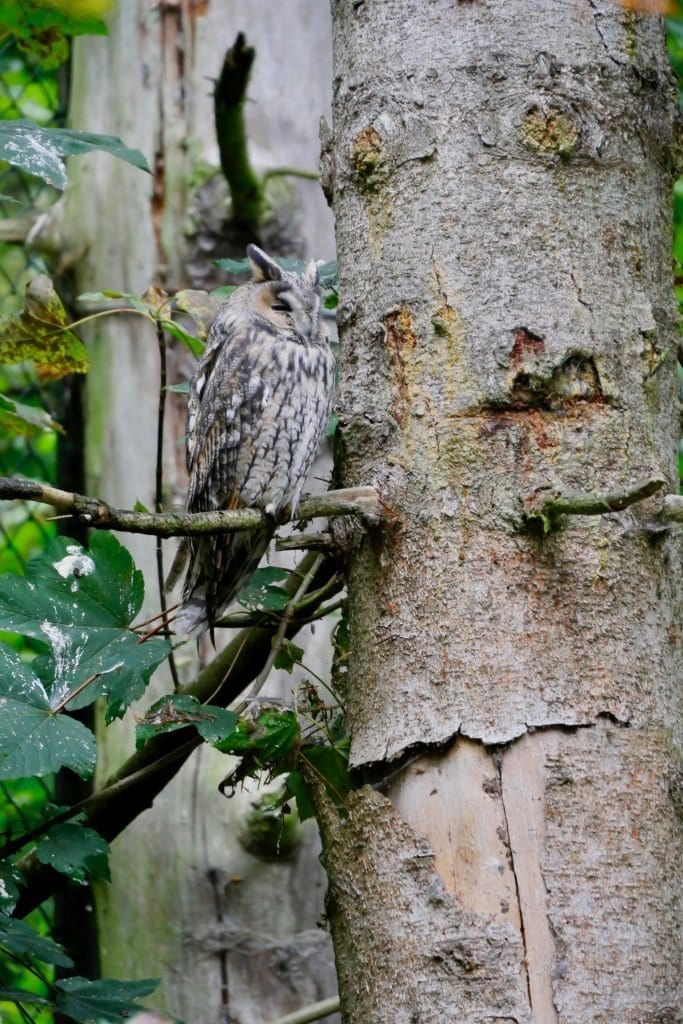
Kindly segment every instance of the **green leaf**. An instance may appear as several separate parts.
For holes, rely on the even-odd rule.
[[[230,258],[225,258],[213,261],[214,265],[220,269],[235,276],[244,276],[250,272],[250,264],[247,258],[237,260]]]
[[[121,981],[111,978],[93,981],[80,977],[74,977],[55,982],[56,988],[61,990],[56,999],[56,1006],[59,1012],[71,1017],[80,1024],[87,1024],[91,1021],[108,1021],[117,1022],[140,1009],[135,1001],[151,994],[159,984],[158,979],[148,979],[137,981]]]
[[[0,944],[20,957],[29,956],[35,957],[41,961],[63,967],[73,967],[73,962],[55,942],[38,934],[35,930],[23,921],[11,918],[0,913]]]
[[[42,179],[59,189],[64,189],[67,183],[67,177],[62,157],[82,154],[96,150],[103,151],[140,169],[151,173],[146,160],[141,151],[129,148],[117,137],[67,129],[43,128],[31,121],[23,120],[0,121],[0,158]]]
[[[170,334],[185,345],[196,358],[200,357],[204,350],[204,345],[202,341],[187,332],[178,324],[170,320],[164,319],[161,322],[163,330]]]
[[[219,789],[233,788],[247,777],[257,777],[265,770],[273,777],[293,768],[299,747],[300,729],[297,716],[290,710],[281,711],[273,709],[268,709],[261,712],[255,722],[241,720],[235,732],[215,744],[220,751],[239,755],[242,760],[220,785]]]
[[[186,380],[172,385],[167,385],[165,389],[170,392],[180,394],[189,394],[190,382]]]
[[[137,498],[134,505],[134,511],[149,514],[149,509]]]
[[[77,822],[69,822],[53,826],[46,835],[40,839],[35,849],[36,858],[42,863],[51,865],[55,870],[65,874],[78,884],[84,884],[88,875],[99,880],[111,880],[108,862],[109,845],[96,831]]]
[[[84,778],[89,777],[94,769],[96,753],[94,736],[82,723],[64,716],[58,716],[53,713],[43,684],[15,652],[5,645],[0,645],[0,778],[21,778],[29,776],[44,776],[67,766]]]
[[[279,567],[271,566],[256,570],[249,582],[241,591],[238,599],[240,604],[250,610],[258,610],[281,611],[287,606],[290,596],[281,588],[277,584],[287,579],[289,575],[287,571]]]
[[[274,667],[277,669],[282,669],[290,673],[296,665],[301,663],[304,653],[304,649],[297,646],[285,638],[281,642],[280,648],[274,660]]]
[[[24,877],[12,862],[8,860],[0,860],[0,913],[5,914],[10,914],[14,909],[19,898],[19,886],[25,884]]]
[[[84,34],[106,34],[107,29],[100,17],[111,9],[111,0],[89,0],[88,4],[79,3],[77,15],[68,9],[73,6],[63,0],[61,4],[40,2],[40,0],[5,0],[0,7],[0,37],[12,36],[16,40],[18,48],[32,64],[39,64],[42,71],[53,71],[68,59],[70,51],[68,36]]]
[[[51,279],[45,275],[37,275],[27,285],[21,311],[17,316],[0,318],[0,364],[14,364],[32,360],[41,381],[49,381],[58,379],[71,372],[84,373],[88,370],[88,356],[84,345],[68,328],[69,320],[60,298],[54,289]]]
[[[25,990],[17,989],[9,989],[0,987],[0,1003],[7,1002],[18,1004],[38,1005],[52,1008],[53,1004],[47,999]]]
[[[297,770],[289,773],[285,779],[285,786],[287,791],[296,802],[297,812],[299,819],[301,822],[314,817],[314,808],[306,785],[302,773]]]
[[[95,532],[91,537],[89,553],[69,538],[58,537],[43,554],[28,564],[25,577],[13,576],[0,577],[0,627],[41,641],[51,648],[51,656],[36,659],[32,668],[47,685],[50,707],[54,709],[66,702],[70,711],[90,704],[98,697],[107,696],[107,720],[121,716],[129,704],[141,696],[153,671],[169,653],[171,643],[157,636],[141,644],[137,634],[127,628],[140,609],[143,598],[143,580],[128,551],[110,534]],[[67,696],[88,680],[92,680],[70,701]]]
[[[24,404],[0,395],[0,429],[6,430],[8,434],[32,437],[41,432],[47,430],[63,432],[62,428],[44,409]]]
[[[152,705],[136,729],[136,745],[139,749],[149,738],[163,732],[168,732],[187,727],[194,727],[204,740],[214,743],[233,733],[239,718],[234,712],[212,705],[203,705],[194,696],[177,694],[163,697]]]
[[[345,798],[354,786],[348,767],[349,741],[346,737],[342,742],[336,745],[323,745],[306,747],[300,754],[315,768],[318,775],[324,783],[328,795],[342,816],[346,816]]]

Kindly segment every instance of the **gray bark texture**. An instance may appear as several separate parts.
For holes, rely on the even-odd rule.
[[[347,1024],[510,1021],[543,1024],[638,1024],[680,1021],[680,853],[681,535],[678,527],[652,530],[665,491],[677,492],[676,314],[671,275],[672,148],[677,101],[660,20],[635,14],[607,0],[508,0],[504,3],[400,0],[333,1],[334,127],[323,131],[323,167],[336,218],[340,281],[339,470],[342,484],[378,486],[389,511],[383,528],[354,541],[349,576],[350,657],[345,693],[354,765],[388,784],[355,792],[343,823],[328,809],[321,816],[342,1006]],[[524,512],[543,491],[603,493],[662,475],[669,483],[658,496],[611,515],[562,518],[545,538],[525,528]]]
[[[108,37],[78,39],[74,48],[70,126],[115,135],[144,151],[154,175],[148,176],[108,157],[88,157],[71,163],[64,246],[75,263],[77,291],[117,289],[139,293],[154,281],[169,290],[216,285],[216,240],[228,212],[226,188],[218,169],[212,94],[225,52],[242,30],[257,53],[245,109],[252,156],[257,171],[286,166],[314,172],[318,162],[318,121],[329,105],[331,71],[329,10],[314,0],[287,0],[282,11],[297,29],[283,47],[282,24],[265,5],[236,5],[226,1],[154,4],[124,0],[112,18]],[[336,985],[330,938],[318,925],[325,887],[315,828],[307,827],[289,858],[272,865],[250,853],[238,839],[256,792],[225,800],[216,789],[232,763],[210,748],[197,751],[153,806],[112,844],[112,885],[98,888],[96,903],[104,975],[124,978],[161,977],[161,986],[148,1002],[188,1022],[227,1020],[258,1024],[335,994]],[[86,383],[88,490],[124,507],[138,500],[153,508],[159,369],[154,327],[137,317],[99,320],[89,343],[92,367]],[[298,197],[298,256],[330,259],[333,254],[332,220],[316,181],[291,179],[291,192]],[[184,501],[184,401],[168,396],[166,458],[167,507],[181,509]],[[133,750],[134,713],[101,734],[98,780],[107,779]],[[148,615],[159,611],[153,538],[122,537],[146,575]],[[172,383],[192,374],[191,361],[185,350],[170,346],[169,378]],[[182,676],[189,680],[197,665],[194,644],[176,654]],[[158,674],[138,714],[171,685]],[[166,546],[168,570],[177,541]]]

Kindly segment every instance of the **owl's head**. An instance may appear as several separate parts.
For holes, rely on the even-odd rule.
[[[246,247],[252,273],[252,287],[255,292],[257,313],[270,322],[279,330],[294,334],[304,342],[317,342],[320,338],[320,298],[318,270],[314,261],[310,261],[303,274],[286,271],[256,245],[251,244]]]

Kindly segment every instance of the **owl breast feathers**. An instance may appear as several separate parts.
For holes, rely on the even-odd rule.
[[[320,297],[317,267],[311,261],[303,274],[285,271],[263,251],[251,244],[247,249],[253,279],[236,289],[220,308],[208,335],[206,347],[191,383],[187,415],[188,511],[194,512],[255,506],[276,517],[287,505],[294,515],[307,474],[319,447],[331,409],[335,370],[334,356],[320,323]],[[176,633],[198,633],[212,627],[215,620],[248,580],[266,550],[276,524],[247,532],[191,538],[189,565],[183,591],[183,605],[174,625]]]

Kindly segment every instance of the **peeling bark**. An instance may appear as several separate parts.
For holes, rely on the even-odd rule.
[[[680,910],[680,815],[675,812],[681,736],[681,537],[675,526],[653,530],[653,520],[676,490],[676,316],[670,268],[672,149],[676,100],[660,21],[605,2],[423,3],[395,0],[333,5],[335,61],[334,126],[324,137],[324,172],[336,215],[340,276],[340,481],[377,487],[393,515],[390,525],[371,532],[349,560],[350,657],[345,695],[354,766],[391,779],[388,803],[366,789],[354,794],[347,822],[323,829],[341,993],[349,1024],[370,1020],[532,1020],[539,1024],[674,1021],[682,1003],[675,920]],[[658,494],[591,518],[558,514],[545,537],[524,528],[524,504],[531,494],[630,495],[637,481],[667,481]],[[457,932],[456,918],[479,953],[464,961],[454,943],[439,966],[430,953],[433,934]],[[505,966],[492,969],[503,947]]]

